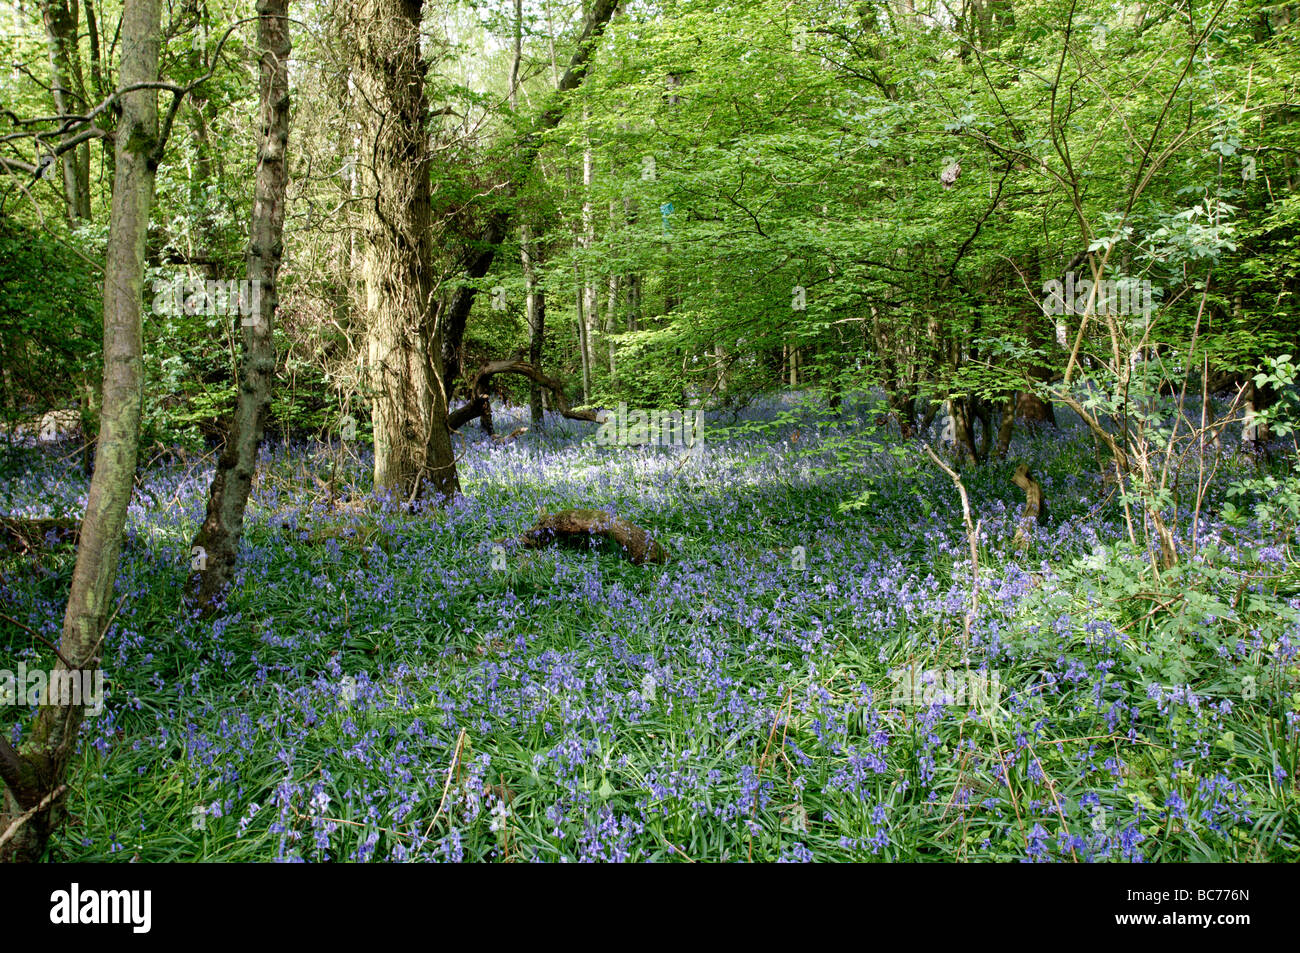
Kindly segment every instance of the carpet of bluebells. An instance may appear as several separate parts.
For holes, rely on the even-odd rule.
[[[187,615],[180,599],[213,462],[192,453],[143,456],[117,584],[121,605],[106,638],[107,706],[86,722],[72,780],[71,819],[50,847],[54,860],[509,861],[929,860],[1078,861],[1300,860],[1297,759],[1300,748],[1299,572],[1292,559],[1295,531],[1261,520],[1220,518],[1225,490],[1212,491],[1195,522],[1188,502],[1173,521],[1182,559],[1158,575],[1079,426],[1019,429],[1009,459],[962,471],[979,531],[975,568],[954,483],[863,404],[823,411],[789,396],[708,417],[703,445],[691,449],[597,446],[590,425],[553,419],[545,430],[498,442],[469,427],[457,447],[463,496],[447,507],[408,508],[372,496],[365,441],[269,445],[263,452],[235,585],[224,613],[208,621]],[[519,548],[513,540],[546,510],[597,506],[649,528],[672,554],[667,565],[638,567],[608,549]],[[8,448],[0,512],[17,517],[79,515],[87,484],[67,447]],[[54,541],[37,555],[0,552],[0,612],[56,640],[75,551]],[[1051,519],[1017,545],[1023,496],[1009,480],[1017,461],[1030,462],[1048,499]],[[0,619],[0,668],[50,665],[53,653],[27,633]],[[1225,445],[1216,488],[1262,465]],[[0,727],[18,741],[31,710],[0,707]],[[995,691],[952,693],[951,671]],[[497,430],[508,434],[527,411],[497,412]]]

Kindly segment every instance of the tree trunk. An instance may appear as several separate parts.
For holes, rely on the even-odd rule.
[[[1011,394],[1004,402],[1000,417],[995,454],[998,460],[1006,459],[1014,429],[1016,398],[1015,394]]]
[[[576,548],[590,548],[597,537],[603,537],[617,544],[617,548],[635,565],[642,566],[646,563],[663,564],[669,560],[667,552],[646,529],[600,510],[590,509],[569,509],[557,513],[543,515],[533,527],[523,533],[519,538],[520,545],[526,548],[540,548],[555,542]]]
[[[282,255],[287,177],[286,155],[290,109],[288,71],[290,48],[288,0],[258,0],[260,60],[260,125],[262,136],[258,158],[248,257],[248,278],[261,293],[253,295],[259,311],[242,319],[242,349],[237,406],[228,425],[227,439],[211,484],[206,517],[191,547],[193,558],[187,588],[188,604],[209,613],[214,610],[231,582],[259,447],[262,440],[276,365],[273,323],[278,302],[277,279]]]
[[[527,290],[526,311],[529,328],[529,363],[536,368],[541,367],[545,328],[545,291],[539,286],[535,266],[535,250],[529,228],[524,228],[522,245],[525,281]],[[544,422],[544,412],[542,402],[542,389],[534,381],[530,388],[530,413],[534,427],[541,427]]]
[[[420,51],[421,0],[358,0],[355,8],[356,72],[366,149],[372,163],[363,170],[363,193],[370,192],[365,225],[366,244],[363,265],[367,304],[368,376],[375,447],[374,486],[413,500],[431,487],[446,499],[459,490],[452,452],[443,379],[441,327],[434,318],[429,157],[425,140],[425,64]]]
[[[1026,464],[1019,464],[1011,480],[1015,485],[1023,490],[1026,496],[1026,503],[1021,520],[1014,538],[1014,543],[1019,550],[1028,545],[1030,523],[1035,522],[1040,525],[1045,525],[1048,520],[1047,504],[1040,485],[1033,477]]]
[[[583,306],[582,311],[586,358],[586,378],[584,382],[584,402],[591,401],[591,385],[594,374],[594,363],[597,358],[596,346],[593,340],[593,332],[599,325],[598,290],[593,277],[589,259],[584,268]],[[594,158],[589,133],[584,133],[582,229],[581,248],[588,254],[595,242],[595,229],[592,191],[594,184]],[[589,118],[587,110],[584,106],[583,121],[585,129]]]
[[[57,113],[63,116],[83,113],[88,111],[77,44],[78,26],[78,9],[75,0],[42,0],[40,5],[47,38],[52,80],[51,91]],[[68,222],[73,224],[90,219],[89,166],[89,143],[83,143],[63,153],[60,157]]]
[[[583,404],[588,403],[590,399],[591,381],[591,362],[588,335],[588,324],[585,313],[586,299],[586,288],[582,285],[579,270],[575,265],[576,312],[578,339],[581,360],[582,388]]]
[[[64,621],[55,673],[61,678],[71,670],[97,670],[101,640],[109,620],[126,515],[132,491],[137,460],[142,393],[142,328],[141,307],[147,230],[153,198],[158,144],[157,91],[143,88],[122,95],[116,138],[116,160],[104,286],[104,371],[101,428]],[[53,704],[47,690],[46,703],[38,711],[29,740],[18,753],[0,732],[0,775],[5,783],[4,805],[0,812],[0,837],[10,837],[0,849],[0,860],[39,860],[65,809],[63,780],[73,755],[85,704]],[[121,21],[121,87],[157,82],[160,33],[159,0],[125,0]]]
[[[634,332],[638,330],[641,317],[641,285],[639,273],[633,272],[627,276],[627,331]]]
[[[949,401],[951,419],[953,423],[956,448],[958,458],[976,464],[981,462],[974,432],[974,415],[970,398],[954,398]]]
[[[533,245],[530,224],[526,221],[520,225],[520,249],[521,265],[525,283],[525,309],[529,332],[529,363],[536,368],[540,368],[544,322],[544,294],[539,287],[534,263],[536,251]],[[522,51],[523,17],[522,0],[514,0],[515,27],[514,47],[509,86],[511,112],[518,112],[518,93]],[[530,381],[529,400],[531,421],[534,428],[542,428],[544,421],[541,386],[535,381]],[[470,398],[475,399],[474,389],[471,387]]]
[[[602,329],[605,337],[608,356],[610,379],[610,389],[614,388],[616,375],[616,346],[612,337],[618,331],[616,320],[619,302],[621,283],[619,275],[611,272],[608,279],[608,291],[606,321]],[[609,207],[610,211],[611,229],[614,225],[615,204],[611,199]]]
[[[1044,400],[1032,392],[1026,391],[1020,393],[1016,405],[1015,415],[1027,421],[1050,424],[1056,427],[1056,422],[1052,404]]]

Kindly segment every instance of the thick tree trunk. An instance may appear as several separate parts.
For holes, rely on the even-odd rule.
[[[975,414],[971,398],[950,399],[951,416],[953,422],[956,447],[959,458],[967,460],[974,465],[982,462],[974,430]]]
[[[288,66],[290,51],[288,0],[258,0],[260,58],[260,125],[262,137],[258,156],[248,258],[248,278],[260,291],[257,313],[241,319],[242,349],[237,406],[228,425],[227,439],[210,488],[206,517],[192,545],[193,558],[187,588],[188,603],[207,612],[215,610],[232,579],[259,446],[262,440],[276,365],[273,324],[278,301],[277,282],[282,253],[287,179],[286,155],[290,112]]]
[[[992,410],[989,404],[981,398],[971,396],[970,400],[972,419],[972,428],[974,420],[979,420],[981,426],[978,448],[978,458],[980,462],[986,461],[993,441]]]
[[[158,130],[156,90],[144,89],[122,94],[116,138],[116,161],[104,286],[104,368],[101,428],[65,616],[55,673],[97,669],[102,636],[109,621],[125,521],[135,476],[142,397],[142,330],[141,307],[147,230],[153,198]],[[0,811],[1,860],[39,860],[52,832],[64,815],[63,779],[74,753],[85,704],[55,704],[47,693],[28,740],[19,753],[0,732],[0,776],[5,782],[4,806]],[[160,33],[159,0],[125,0],[121,22],[122,55],[120,81],[122,87],[157,81]]]
[[[915,431],[916,419],[916,399],[914,393],[905,391],[898,387],[895,381],[895,386],[888,387],[886,393],[888,405],[899,421],[900,435],[904,440],[911,439]],[[932,409],[922,429],[928,427],[934,413]]]
[[[447,426],[440,325],[434,318],[429,158],[425,139],[425,65],[420,48],[421,0],[359,0],[355,8],[356,73],[369,166],[363,169],[363,193],[371,193],[365,224],[366,246],[363,261],[368,323],[368,373],[375,448],[374,487],[413,499],[431,488],[445,498],[456,494],[458,484]]]
[[[1064,316],[1051,319],[1044,315],[1040,308],[1034,307],[1024,313],[1023,322],[1024,333],[1027,341],[1049,353],[1054,341],[1059,348],[1068,354],[1070,346],[1070,330]],[[1042,398],[1031,390],[1019,393],[1015,411],[1017,417],[1030,422],[1057,425],[1052,403]],[[1067,262],[1059,277],[1044,273],[1042,254],[1035,255],[1032,265],[1041,285],[1045,278],[1056,278],[1063,281],[1066,275],[1086,260],[1086,253],[1078,253]],[[1058,368],[1040,363],[1033,363],[1027,369],[1030,377],[1039,384],[1051,381],[1058,372]]]
[[[1032,392],[1020,392],[1016,405],[1015,415],[1027,421],[1041,423],[1049,423],[1053,426],[1056,426],[1054,411],[1051,403],[1044,400]]]

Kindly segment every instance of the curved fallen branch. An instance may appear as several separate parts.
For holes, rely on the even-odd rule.
[[[522,375],[551,391],[555,405],[563,417],[597,423],[601,422],[594,411],[576,411],[571,408],[565,395],[562,383],[545,375],[542,371],[530,364],[521,360],[508,359],[488,362],[479,369],[470,383],[468,402],[447,415],[449,428],[454,430],[479,417],[485,418],[485,429],[491,434],[490,399],[488,392],[488,382],[497,374],[510,373]]]

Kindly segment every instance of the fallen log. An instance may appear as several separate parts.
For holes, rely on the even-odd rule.
[[[509,443],[522,434],[527,432],[529,428],[524,426],[520,426],[507,435],[494,435],[492,439],[498,443]]]
[[[662,564],[667,561],[667,552],[645,529],[600,510],[582,509],[571,509],[552,514],[544,514],[533,527],[523,533],[519,538],[520,545],[526,548],[539,548],[554,542],[573,547],[591,546],[599,536],[613,541],[634,565],[640,566],[647,562]]]

